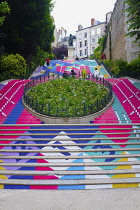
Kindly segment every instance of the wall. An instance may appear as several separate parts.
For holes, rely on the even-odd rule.
[[[126,46],[127,60],[129,63],[132,59],[133,60],[138,57],[138,56],[140,53],[140,48],[138,44],[139,43],[134,43],[132,42],[136,39],[134,37],[130,38],[129,36],[126,36]],[[128,31],[129,24],[126,24],[125,27],[126,34]],[[125,17],[125,22],[127,22],[128,18],[126,14]]]
[[[133,43],[134,38],[130,38],[129,36],[125,36],[126,32],[127,34],[128,24],[126,24],[127,18],[127,17],[126,13],[123,13],[124,10],[126,6],[126,4],[124,4],[124,0],[117,0],[111,17],[109,25],[110,27],[108,35],[107,46],[105,50],[106,55],[107,59],[114,59],[112,60],[121,59],[126,60],[129,62],[134,59],[138,56],[138,51],[140,51],[140,47],[136,44]]]
[[[124,4],[123,0],[119,1],[117,1],[114,8],[110,21],[109,25],[110,25],[109,33],[108,36],[107,47],[105,51],[106,55],[107,55],[107,59],[112,59],[114,60],[122,58],[123,60],[127,60],[126,52],[125,47],[125,25],[124,23],[125,17],[123,13],[124,8]]]

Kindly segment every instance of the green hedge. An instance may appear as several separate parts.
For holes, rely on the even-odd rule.
[[[11,54],[7,55],[3,55],[0,60],[0,81],[12,78],[24,78],[26,74],[26,69],[27,67],[25,59],[20,55],[19,54],[13,55],[14,54]]]
[[[114,77],[118,77],[127,76],[138,79],[140,79],[140,56],[138,56],[138,57],[129,63],[128,62],[121,59],[115,60],[103,60],[103,61],[106,65],[107,66],[109,67],[114,76]]]

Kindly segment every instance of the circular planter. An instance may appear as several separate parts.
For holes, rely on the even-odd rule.
[[[106,107],[105,107],[101,110],[100,111],[93,114],[81,117],[71,117],[67,118],[53,117],[48,116],[38,113],[29,107],[28,106],[24,101],[23,97],[22,100],[24,106],[31,114],[35,116],[46,124],[83,124],[90,123],[90,121],[93,121],[103,113],[110,107],[114,100],[114,97],[112,97],[112,100],[108,103]]]

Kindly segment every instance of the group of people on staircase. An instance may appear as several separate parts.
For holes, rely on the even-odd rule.
[[[73,70],[72,69],[70,74],[67,73],[67,71],[63,71],[65,72],[62,74],[63,79],[64,78],[72,77],[75,78],[76,74],[77,73]]]
[[[76,72],[73,70],[72,69],[70,74],[67,73],[67,71],[64,71],[64,73],[62,75],[63,78],[73,77],[74,79],[76,75]],[[82,70],[82,79],[86,79],[87,77],[87,71],[84,67]]]

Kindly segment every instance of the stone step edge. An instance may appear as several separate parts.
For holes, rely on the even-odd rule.
[[[129,128],[116,128],[118,127],[114,128],[80,128],[82,129],[78,128],[60,128],[62,129],[58,128],[60,129],[54,128],[55,129],[50,129],[48,125],[48,128],[42,128],[44,129],[37,128],[33,129],[35,128],[32,129],[28,128],[28,125],[27,128],[22,128],[24,129],[20,128],[18,130],[18,128],[1,128],[1,125],[0,127],[0,131],[28,131],[26,130],[31,131],[63,131],[61,130],[66,131],[89,131],[87,130],[93,131],[106,130],[104,131],[109,130],[124,130],[122,131],[127,130],[139,130],[140,128],[133,128],[135,127]],[[6,127],[7,124],[4,124],[5,126]],[[24,125],[23,127],[25,127]],[[57,127],[57,124],[56,125]]]
[[[11,146],[9,147],[14,146],[43,146],[45,147],[50,146],[54,147],[52,146],[59,146],[57,147],[62,146],[96,146],[100,145],[98,146],[103,145],[140,145],[140,142],[127,142],[119,143],[121,142],[108,143],[110,142],[106,143],[92,143],[86,142],[88,143],[71,143],[55,144],[52,143],[51,145],[50,143],[48,144],[49,143],[43,144],[45,143],[41,144],[38,143],[34,144],[29,143],[23,144],[16,144],[18,143],[12,144],[14,143],[10,144],[12,143],[8,144],[0,144],[0,146]],[[26,143],[26,140],[25,141]]]
[[[88,179],[78,180],[62,180],[58,179],[48,180],[37,180],[19,179],[0,179],[0,184],[5,185],[39,185],[43,186],[50,185],[92,185],[115,184],[132,184],[136,183],[139,184],[140,182],[140,178],[128,178],[112,179],[108,178],[106,179],[94,179],[86,180]]]
[[[79,156],[74,155],[66,156],[62,155],[48,156],[26,156],[28,155],[24,156],[14,156],[4,155],[0,155],[0,159],[2,160],[3,159],[31,159],[29,160],[33,159],[37,159],[35,160],[42,159],[58,159],[56,160],[61,159],[102,159],[102,158],[106,159],[110,158],[108,159],[123,158],[139,158],[140,156],[140,154],[117,154],[119,155],[115,154],[117,155],[89,155],[91,156],[87,155]]]
[[[59,135],[55,135],[59,137],[59,139],[55,139],[58,141],[58,140],[61,141],[75,141],[88,140],[86,141],[91,140],[91,141],[94,140],[140,140],[140,137],[128,137],[130,136],[126,137],[108,137],[102,138],[98,137],[94,138],[95,137],[87,138],[73,138],[69,137],[66,135],[61,138],[60,137]],[[30,138],[24,139],[26,138],[7,138],[9,139],[4,138],[0,138],[0,141],[54,141],[56,140],[53,138]],[[10,135],[13,136],[13,134]],[[18,134],[15,135],[18,136]],[[30,136],[30,134],[27,135]]]
[[[140,172],[140,168],[138,169],[124,169],[118,170],[120,169],[114,170],[75,170],[60,170],[50,171],[44,170],[46,171],[30,170],[0,170],[0,175],[107,175],[124,174],[139,174]]]
[[[53,127],[58,126],[82,126],[80,127],[85,126],[89,126],[94,127],[95,125],[98,126],[106,126],[106,123],[88,123],[84,124],[79,124],[81,125],[77,124],[38,124],[37,126],[41,127],[44,126],[44,127],[47,126],[55,126]],[[118,123],[109,123],[111,124],[107,124],[107,126],[125,126],[123,125],[128,126],[132,126],[137,125],[135,126],[140,126],[140,123],[126,123],[122,124]],[[0,127],[5,127],[5,126],[7,127],[12,126],[16,127],[27,126],[31,127],[36,125],[33,124],[0,124]]]
[[[123,132],[117,133],[119,132],[115,133],[117,132],[113,133],[100,133],[96,132],[94,133],[95,132],[89,133],[65,133],[67,132],[62,133],[61,132],[59,133],[60,132],[56,133],[33,133],[28,130],[29,133],[0,133],[0,136],[54,136],[58,135],[61,136],[77,135],[81,135],[79,136],[86,135],[96,135],[94,136],[99,135],[133,135],[140,134],[140,132]],[[63,132],[63,128],[62,131]]]
[[[81,152],[79,153],[86,152],[98,152],[113,151],[140,151],[140,148],[116,148],[108,149],[110,148],[104,149],[105,148],[101,149],[61,149],[63,150],[59,149],[54,149],[56,148],[48,149],[49,150],[45,149],[41,148],[43,149],[35,149],[37,150],[33,149],[1,149],[0,152],[2,153],[6,152],[11,153],[18,153],[16,152],[20,153],[18,152],[23,153],[59,153],[57,152],[61,153],[59,152],[64,153],[69,153],[74,152],[72,153],[77,152],[75,153],[79,152],[77,153]],[[60,146],[62,146],[61,144]]]
[[[74,162],[70,163],[69,162],[67,163],[60,162],[42,163],[18,163],[20,162],[15,163],[11,162],[12,163],[6,162],[0,162],[0,166],[5,167],[3,166],[22,167],[64,167],[77,166],[75,167],[80,166],[127,166],[140,165],[140,161],[119,161],[117,162],[86,162],[78,163],[80,162],[72,163]]]

